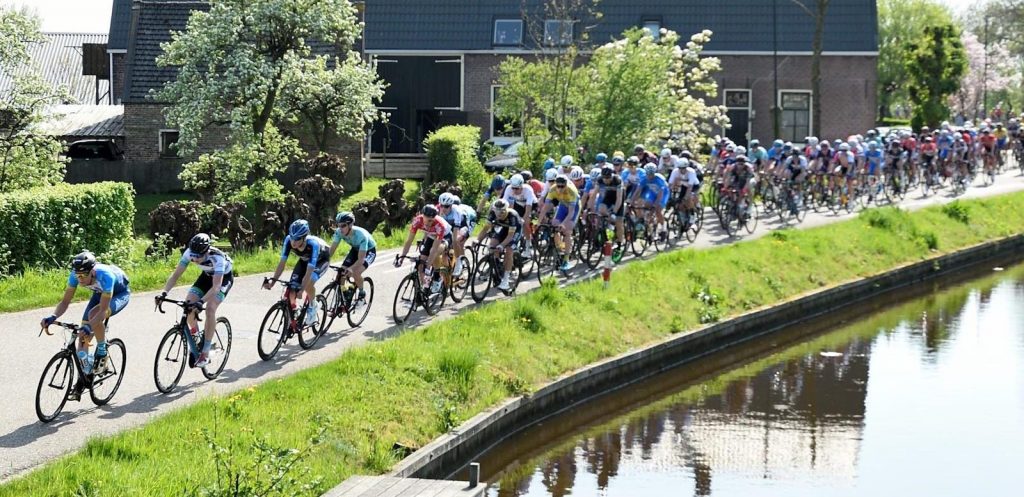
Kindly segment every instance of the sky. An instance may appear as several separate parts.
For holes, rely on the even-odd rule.
[[[26,5],[35,10],[42,19],[42,30],[46,32],[108,33],[111,10],[113,0],[0,0],[0,5],[8,6],[13,5],[21,6]],[[938,0],[952,8],[955,12],[959,12],[972,5],[978,4],[980,0]]]

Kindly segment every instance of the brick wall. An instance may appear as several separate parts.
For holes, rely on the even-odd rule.
[[[112,98],[112,103],[116,105],[121,105],[124,95],[124,90],[126,63],[126,53],[112,53],[112,59],[113,65],[111,86]]]
[[[497,67],[505,57],[497,55],[466,55],[464,71],[464,105],[467,118],[467,124],[479,127],[481,131],[481,137],[486,140],[492,137],[490,109],[491,105],[491,86],[497,78]]]

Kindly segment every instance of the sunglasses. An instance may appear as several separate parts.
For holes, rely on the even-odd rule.
[[[78,277],[88,276],[91,273],[88,271],[84,271],[86,272],[75,272],[75,275]]]
[[[560,182],[556,182],[555,186],[559,188],[562,188],[567,186],[567,183]]]

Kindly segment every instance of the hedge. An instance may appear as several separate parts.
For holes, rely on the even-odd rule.
[[[78,185],[62,184],[52,187],[42,187],[0,194],[0,275],[18,273],[30,268],[49,268],[65,266],[72,256],[87,248],[99,255],[112,256],[128,249],[131,245],[134,214],[134,189],[127,183],[104,182]]]
[[[473,126],[457,126],[445,126],[430,134],[424,142],[429,162],[428,184],[444,181],[457,183],[463,191],[463,203],[474,205],[488,183],[487,175],[478,158],[478,152],[480,140],[480,128]]]

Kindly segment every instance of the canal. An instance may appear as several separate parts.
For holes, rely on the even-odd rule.
[[[1004,268],[992,267],[912,289],[761,338],[577,406],[513,436],[478,458],[493,496],[656,496],[985,495],[1020,495],[1024,464],[1024,264]]]

